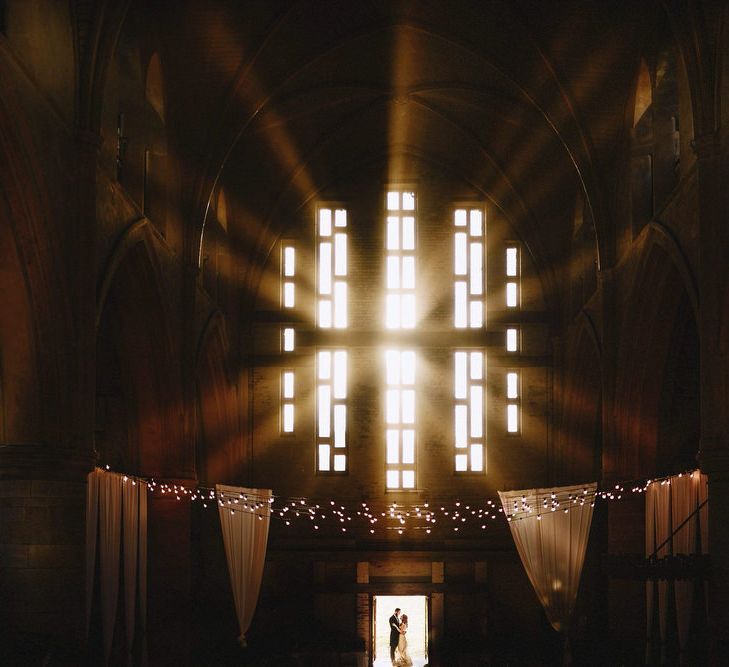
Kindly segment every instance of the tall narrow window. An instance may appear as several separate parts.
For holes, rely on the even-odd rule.
[[[505,256],[505,269],[506,281],[505,285],[506,291],[505,300],[507,308],[518,308],[520,301],[520,276],[521,270],[519,252],[519,247],[515,245],[511,245],[506,247]]]
[[[282,247],[282,305],[284,309],[291,309],[295,307],[295,283],[296,267],[295,246],[289,242],[285,242]]]
[[[455,230],[454,235],[454,325],[458,328],[481,328],[484,323],[484,239],[483,209],[477,208],[457,208],[454,213]]]
[[[415,327],[416,318],[415,297],[415,246],[416,242],[415,225],[415,193],[407,191],[388,191],[386,199],[387,214],[386,219],[386,296],[385,321],[387,329],[411,329]]]
[[[386,378],[386,399],[385,403],[386,423],[386,489],[415,489],[415,352],[411,350],[388,350],[385,354]]]
[[[347,421],[347,352],[343,350],[319,350],[317,356],[317,471],[343,473],[348,470]]]
[[[457,351],[454,355],[454,400],[455,404],[454,419],[455,467],[455,472],[485,472],[484,423],[484,354],[480,351]]]
[[[318,258],[318,311],[317,320],[320,328],[347,328],[347,312],[347,210],[340,208],[320,207],[318,211],[317,230]]]
[[[520,344],[519,329],[516,327],[510,327],[506,329],[505,336],[505,347],[507,352],[518,352]]]
[[[295,349],[295,329],[292,327],[284,327],[281,331],[281,348],[283,352],[293,352]]]
[[[294,421],[295,376],[294,371],[288,369],[281,372],[281,431],[285,434],[290,434],[294,432]]]
[[[291,241],[284,241],[281,246],[281,305],[284,311],[294,309],[295,303],[296,249]],[[283,434],[293,434],[295,426],[295,407],[294,398],[295,372],[291,368],[281,371],[281,381],[280,402],[281,410],[280,429]],[[294,349],[294,327],[284,325],[281,329],[281,351],[291,353]]]
[[[515,371],[510,371],[506,373],[506,396],[507,400],[506,407],[506,424],[508,433],[515,434],[520,431],[520,400],[521,394],[519,373]]]

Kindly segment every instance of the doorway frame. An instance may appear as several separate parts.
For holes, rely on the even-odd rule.
[[[377,597],[421,597],[425,598],[425,654],[426,664],[430,664],[430,646],[432,639],[432,629],[431,625],[432,611],[431,607],[432,599],[430,592],[418,592],[394,593],[390,591],[384,592],[372,592],[369,594],[370,624],[370,640],[371,650],[368,662],[369,667],[372,667],[377,659],[376,649],[377,651],[376,639]]]

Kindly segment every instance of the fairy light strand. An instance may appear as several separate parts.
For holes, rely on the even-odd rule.
[[[363,500],[348,503],[332,500],[311,499],[304,496],[258,495],[254,493],[223,490],[202,486],[190,486],[120,473],[124,483],[145,485],[148,492],[200,505],[205,509],[225,506],[231,513],[242,512],[252,513],[260,520],[269,517],[287,527],[307,524],[313,533],[319,533],[325,528],[345,534],[361,528],[370,534],[419,534],[429,535],[436,530],[456,535],[464,531],[485,531],[500,517],[504,517],[507,522],[534,519],[541,521],[544,517],[559,513],[567,513],[588,503],[594,506],[597,501],[617,501],[646,492],[652,484],[670,485],[671,478],[699,474],[698,469],[674,475],[615,483],[606,488],[572,487],[567,490],[543,488],[539,494],[529,493],[509,500],[506,512],[499,499],[493,498],[477,501],[461,498],[433,498],[407,503],[396,501],[386,503]],[[112,472],[107,464],[103,469]]]

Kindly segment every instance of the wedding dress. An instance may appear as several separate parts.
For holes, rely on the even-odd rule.
[[[407,625],[403,624],[402,629],[404,633],[400,635],[395,657],[395,667],[413,667],[413,662],[409,655],[407,647],[409,646],[406,637]]]

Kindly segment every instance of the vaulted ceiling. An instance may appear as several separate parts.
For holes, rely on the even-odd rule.
[[[546,286],[558,283],[571,236],[577,198],[581,195],[596,232],[596,260],[612,262],[611,205],[618,178],[615,166],[626,150],[629,114],[646,26],[660,24],[661,7],[650,2],[462,0],[263,1],[218,0],[160,5],[157,25],[167,88],[168,124],[178,138],[177,154],[196,174],[192,206],[202,220],[212,190],[222,183],[238,204],[241,239],[264,253],[269,238],[321,193],[337,193],[342,183],[364,168],[380,175],[380,182],[408,179],[409,164],[431,165],[501,209],[532,254]]]

